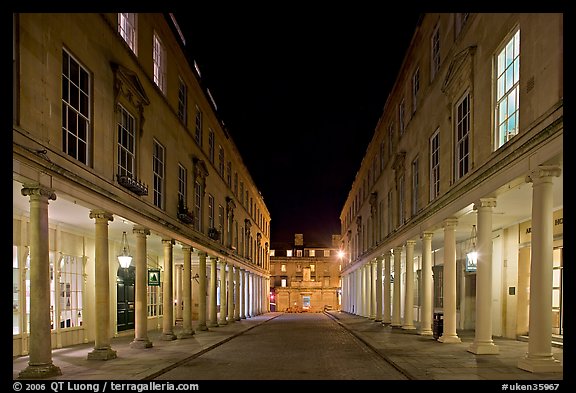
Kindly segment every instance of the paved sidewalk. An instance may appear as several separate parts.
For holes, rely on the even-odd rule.
[[[132,349],[129,345],[133,338],[133,331],[128,335],[120,335],[111,340],[111,348],[117,352],[117,359],[105,361],[87,359],[88,353],[94,349],[94,342],[52,350],[52,363],[60,368],[62,375],[49,380],[148,380],[165,371],[174,368],[188,360],[194,358],[267,321],[282,314],[280,313],[267,313],[204,331],[196,331],[191,338],[166,341],[160,339],[162,331],[152,331],[147,334],[153,345],[150,349]],[[28,366],[29,356],[23,356],[13,360],[13,379],[18,379],[19,372]],[[173,332],[178,335],[180,328],[176,325]]]
[[[563,373],[533,373],[517,368],[518,361],[526,356],[529,343],[510,339],[500,338],[492,338],[499,349],[499,354],[489,355],[477,355],[466,351],[474,339],[474,331],[457,331],[462,343],[440,343],[432,337],[419,335],[416,330],[406,330],[399,328],[393,328],[372,320],[343,312],[331,311],[327,312],[344,327],[394,365],[411,379],[420,380],[504,380],[508,381],[525,380],[563,380]],[[555,358],[563,364],[563,348],[552,347],[552,351]]]
[[[326,313],[403,372],[409,379],[424,380],[503,380],[510,381],[563,380],[563,373],[531,373],[517,368],[518,361],[524,357],[529,343],[515,340],[494,338],[494,342],[499,348],[500,353],[496,355],[475,355],[466,350],[475,337],[473,331],[458,332],[462,343],[442,344],[430,336],[420,336],[416,332],[385,326],[370,319],[337,311],[330,311]],[[108,361],[88,360],[86,355],[93,350],[93,342],[54,350],[52,356],[53,363],[61,369],[62,375],[50,379],[59,380],[148,380],[189,360],[283,313],[272,312],[204,331],[197,331],[192,338],[163,341],[159,339],[161,331],[149,332],[149,338],[154,343],[151,349],[133,349],[129,347],[133,334],[112,338],[111,347],[117,351],[117,359]],[[28,366],[29,356],[13,358],[13,379],[18,379],[19,372]],[[563,348],[552,347],[555,358],[563,362]],[[178,333],[178,326],[173,333]]]

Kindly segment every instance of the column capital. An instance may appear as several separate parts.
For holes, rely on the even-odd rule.
[[[45,198],[48,200],[56,200],[56,195],[53,190],[43,186],[39,185],[24,185],[20,192],[24,196],[36,197],[41,198]]]
[[[458,219],[454,217],[452,217],[445,219],[443,222],[443,227],[446,228],[452,228],[456,227],[458,223]]]
[[[175,243],[174,239],[162,239],[162,242],[164,246],[172,245],[176,244]]]
[[[474,210],[477,210],[481,208],[492,208],[496,207],[496,198],[490,197],[486,197],[488,198],[480,198],[474,205]]]
[[[422,233],[421,238],[424,240],[430,240],[432,239],[434,234],[433,232],[429,232],[427,231]]]
[[[556,165],[541,165],[536,168],[531,170],[524,180],[527,182],[533,182],[544,181],[549,180],[545,178],[547,178],[560,176],[561,172],[560,166]]]
[[[198,257],[204,257],[204,259],[207,255],[207,253],[203,251],[199,250],[197,252]]]
[[[401,254],[403,250],[404,245],[402,245],[394,247],[394,254]]]
[[[392,251],[390,250],[389,250],[384,253],[384,257],[389,259],[392,255]]]
[[[380,255],[376,257],[375,256],[376,262],[381,261],[385,258],[384,257],[383,255]]]
[[[416,240],[407,240],[406,242],[406,246],[412,246],[412,247],[416,244]]]
[[[149,229],[142,226],[134,226],[133,229],[133,234],[134,234],[138,236],[146,236],[150,235],[150,231]]]
[[[114,219],[113,215],[110,213],[106,211],[102,210],[91,210],[89,216],[91,219],[95,219],[98,221],[113,221]]]
[[[194,250],[192,246],[184,244],[182,244],[182,247],[181,245],[183,251],[190,252],[190,253]]]

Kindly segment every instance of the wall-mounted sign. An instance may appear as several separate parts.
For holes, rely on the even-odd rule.
[[[149,269],[148,272],[148,286],[160,286],[160,270],[158,269]]]

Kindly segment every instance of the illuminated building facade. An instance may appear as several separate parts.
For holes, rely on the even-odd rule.
[[[442,318],[443,330],[438,340],[446,344],[461,342],[458,330],[474,330],[475,338],[467,350],[478,355],[499,355],[493,336],[529,340],[527,357],[518,360],[518,367],[533,372],[561,371],[561,363],[553,357],[551,347],[563,338],[563,14],[548,13],[509,13],[487,14],[440,13],[422,15],[340,215],[342,232],[341,248],[347,254],[342,269],[342,309],[400,329],[416,330],[423,335],[433,335],[433,321]]]
[[[338,253],[340,235],[333,235],[331,244],[309,243],[304,242],[304,234],[295,234],[294,242],[289,244],[273,243],[273,247],[270,251],[270,289],[271,297],[274,301],[273,310],[284,312],[320,312],[326,309],[340,309],[340,269],[342,261]]]
[[[57,375],[62,371],[51,362],[51,349],[95,341],[89,358],[107,360],[117,356],[110,339],[117,334],[135,334],[131,347],[144,349],[153,346],[147,332],[161,328],[163,340],[184,339],[203,330],[268,312],[270,214],[218,112],[216,105],[188,51],[176,20],[171,14],[26,13],[13,15],[13,356],[30,355],[30,366],[20,374],[23,378]],[[128,256],[128,266],[120,267],[118,256]]]

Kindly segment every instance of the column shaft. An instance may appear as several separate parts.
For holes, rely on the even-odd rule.
[[[147,252],[147,237],[150,233],[149,229],[141,227],[133,227],[133,233],[136,237],[135,264],[135,296],[136,300],[135,309],[135,331],[134,338],[130,345],[131,348],[149,348],[153,346],[152,342],[149,340],[148,333],[147,318],[148,314],[147,305],[147,262],[146,258]]]
[[[204,331],[208,330],[207,326],[206,309],[206,284],[207,278],[206,257],[206,253],[202,251],[198,251],[199,265],[199,285],[198,295],[199,312],[198,323],[197,330]]]
[[[392,322],[391,327],[402,327],[401,316],[401,312],[400,308],[401,304],[401,284],[402,280],[401,271],[401,263],[402,247],[395,247],[394,250],[394,273],[393,296]]]
[[[164,257],[163,292],[163,331],[161,337],[162,340],[173,340],[177,338],[173,332],[174,319],[173,290],[173,279],[172,275],[173,257],[173,240],[162,240],[164,247]]]
[[[405,297],[404,318],[404,322],[402,328],[409,330],[415,329],[414,322],[414,314],[413,310],[414,302],[414,252],[415,240],[408,240],[406,243],[406,260],[405,264],[406,266]]]
[[[384,292],[383,297],[384,306],[383,307],[383,316],[382,320],[383,324],[391,324],[391,284],[390,280],[391,270],[391,252],[387,251],[384,255],[384,283],[383,288]]]
[[[24,379],[31,378],[43,378],[62,375],[61,369],[53,364],[51,353],[50,293],[49,233],[48,216],[48,204],[50,199],[55,200],[56,196],[52,191],[34,185],[30,187],[24,187],[21,191],[22,196],[29,196],[30,212],[29,238],[30,252],[30,326],[29,365],[19,373],[19,377]]]
[[[382,322],[382,260],[382,256],[378,256],[376,259],[375,283],[376,283],[376,303],[375,322]]]
[[[231,264],[229,264],[228,269],[228,283],[227,287],[228,289],[227,304],[228,308],[227,317],[228,323],[232,323],[235,321],[234,314],[234,310],[235,306],[234,301],[235,294],[234,271],[234,266]]]
[[[209,320],[208,327],[218,327],[217,312],[217,257],[210,257],[210,293],[209,300],[210,301],[209,308]]]
[[[432,242],[433,232],[424,232],[422,236],[423,245],[422,258],[423,256],[422,265],[422,295],[421,324],[419,333],[422,335],[433,335],[432,326],[432,316],[433,294],[432,261]]]
[[[227,282],[226,275],[226,262],[221,260],[220,263],[220,308],[218,324],[221,325],[227,325],[227,289],[226,280]]]
[[[443,276],[443,334],[437,341],[447,343],[457,343],[462,342],[457,335],[456,328],[456,247],[455,230],[457,223],[457,219],[447,219],[444,223],[444,253]]]
[[[182,330],[177,337],[180,339],[184,339],[193,336],[195,332],[192,327],[192,291],[191,282],[192,278],[191,273],[192,266],[191,265],[191,255],[192,249],[188,246],[184,246],[182,247],[184,262],[183,260],[182,279],[182,299],[183,303],[182,312]]]

